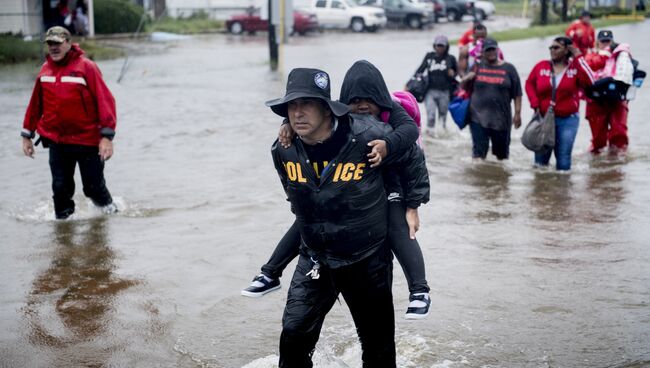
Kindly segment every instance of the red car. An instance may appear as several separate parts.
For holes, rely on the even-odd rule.
[[[247,13],[248,14],[233,15],[230,19],[226,21],[226,29],[233,34],[240,34],[244,32],[253,33],[257,31],[268,31],[268,20],[262,20],[259,14],[255,14]],[[302,11],[293,11],[294,18],[293,33],[297,33],[303,35],[310,31],[318,30],[319,26],[316,15]]]

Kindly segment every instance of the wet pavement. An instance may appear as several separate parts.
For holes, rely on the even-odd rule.
[[[98,63],[118,102],[118,131],[114,156],[106,166],[107,183],[121,211],[116,216],[102,216],[82,194],[79,178],[76,198],[78,209],[73,220],[58,222],[53,219],[47,152],[39,148],[34,161],[22,156],[18,133],[36,72],[33,66],[20,65],[0,68],[0,174],[0,250],[0,367],[228,367],[275,368],[282,313],[293,262],[282,279],[283,289],[258,300],[239,296],[293,220],[268,153],[281,121],[263,103],[283,94],[286,73],[269,72],[265,36],[211,35],[176,42],[127,44],[141,52],[132,58],[125,78],[117,85],[123,59]],[[422,227],[417,236],[424,253],[433,303],[429,318],[415,323],[401,318],[408,302],[406,282],[399,265],[395,264],[394,300],[396,308],[399,367],[650,367],[650,251],[646,245],[650,234],[650,129],[645,121],[650,114],[650,94],[647,83],[631,104],[629,122],[631,142],[627,158],[587,155],[590,133],[585,119],[581,121],[570,175],[532,169],[532,155],[520,144],[521,129],[514,132],[509,162],[472,162],[470,133],[451,127],[423,140],[432,184],[431,202],[420,210]],[[456,38],[469,24],[441,25],[426,31],[386,31],[375,34],[326,33],[294,38],[285,49],[284,71],[298,66],[323,68],[331,74],[335,97],[348,67],[362,57],[379,66],[391,90],[401,89],[429,49],[434,35],[442,31]],[[326,320],[314,360],[317,367],[360,367],[360,352],[352,322],[345,305],[336,305]],[[548,38],[502,43],[503,51],[524,81],[535,62],[547,57]],[[650,22],[612,28],[616,39],[631,42],[633,53],[647,71],[650,55],[643,35],[650,33]],[[490,30],[509,26],[518,20],[499,19],[487,23]],[[532,114],[524,100],[524,122]]]

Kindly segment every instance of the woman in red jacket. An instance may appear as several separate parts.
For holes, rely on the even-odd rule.
[[[585,61],[579,49],[574,46],[569,38],[563,36],[555,38],[549,48],[552,60],[543,60],[535,65],[526,82],[525,89],[532,108],[538,113],[544,115],[552,104],[554,104],[556,137],[555,146],[552,150],[535,153],[535,164],[539,166],[548,166],[553,150],[555,153],[557,170],[571,170],[571,154],[579,126],[579,96],[578,91],[592,85],[594,81],[593,72]],[[556,92],[556,99],[554,103],[551,101],[553,76],[555,78]]]

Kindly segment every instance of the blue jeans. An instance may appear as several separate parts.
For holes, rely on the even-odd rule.
[[[571,156],[573,147],[579,126],[579,115],[576,113],[566,117],[555,117],[555,147],[551,150],[544,152],[535,152],[535,165],[548,166],[552,153],[555,152],[557,170],[571,170]]]

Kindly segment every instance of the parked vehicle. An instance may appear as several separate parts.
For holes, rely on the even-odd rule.
[[[433,10],[434,14],[434,22],[438,23],[439,19],[445,18],[447,17],[446,12],[446,6],[444,1],[442,0],[418,0],[418,2],[426,4],[430,4]]]
[[[495,14],[495,6],[493,2],[484,0],[474,0],[475,13],[478,19],[484,20],[491,16]]]
[[[267,31],[269,26],[268,21],[260,18],[259,11],[254,11],[243,14],[234,15],[226,21],[225,25],[227,30],[233,34],[241,34],[245,32],[253,34],[258,31]],[[293,14],[294,18],[293,29],[292,33],[296,33],[303,35],[310,31],[314,31],[319,29],[319,23],[315,14],[300,10],[296,10]]]
[[[472,15],[473,11],[474,3],[469,0],[444,0],[446,7],[446,14],[448,21],[454,21],[458,22],[461,21],[464,15]]]
[[[294,6],[304,8],[311,12],[315,13],[322,28],[350,28],[353,32],[374,31],[385,26],[387,21],[386,14],[383,9],[374,7],[364,6],[360,6],[351,0],[294,0]]]
[[[387,20],[394,23],[403,24],[413,29],[420,29],[425,25],[435,22],[435,14],[433,8],[426,3],[422,3],[416,0],[359,0],[359,4],[363,5],[379,7],[383,8],[386,14]]]

